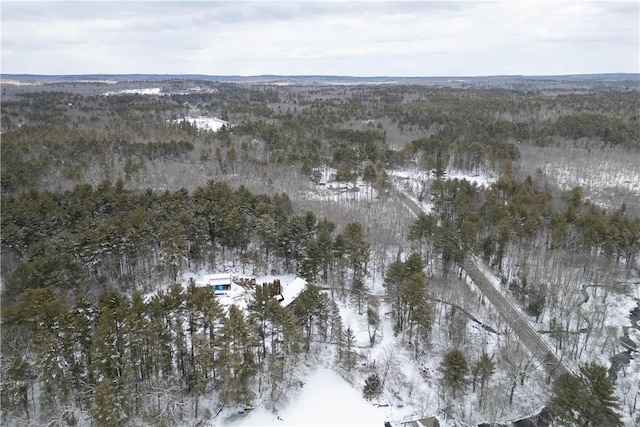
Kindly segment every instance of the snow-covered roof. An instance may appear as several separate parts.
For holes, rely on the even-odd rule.
[[[306,287],[307,286],[307,282],[304,278],[297,277],[292,281],[287,284],[282,285],[281,294],[283,298],[280,304],[285,307],[291,304]]]
[[[203,286],[227,285],[232,284],[232,277],[230,273],[221,273],[217,274],[211,274],[203,276]]]

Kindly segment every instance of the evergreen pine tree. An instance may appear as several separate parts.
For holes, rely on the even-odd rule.
[[[195,303],[196,309],[202,314],[199,318],[202,323],[200,326],[202,329],[203,335],[207,337],[207,341],[209,349],[207,353],[211,363],[203,363],[208,369],[204,376],[208,377],[211,376],[215,379],[216,359],[216,351],[218,336],[218,332],[222,324],[224,313],[217,299],[211,291],[207,288],[198,288],[195,297]]]
[[[363,388],[363,394],[366,399],[369,400],[379,396],[382,392],[382,384],[378,375],[374,373],[368,376],[365,380],[365,384]]]
[[[149,317],[148,332],[148,339],[147,343],[149,362],[154,377],[159,377],[166,378],[173,373],[173,356],[171,334],[170,326],[165,319],[167,315],[165,303],[165,297],[161,292],[150,300],[147,307]]]
[[[159,235],[161,250],[160,252],[162,261],[169,268],[171,280],[175,281],[182,264],[183,259],[186,258],[188,245],[186,234],[184,227],[180,222],[174,221],[169,221],[161,224],[159,231]]]
[[[334,343],[339,343],[342,337],[343,327],[342,320],[339,309],[336,303],[332,301],[328,308],[329,314],[329,324],[330,332],[328,338],[329,342]]]
[[[254,349],[248,325],[241,309],[233,304],[229,309],[228,316],[220,331],[219,367],[221,371],[223,384],[220,396],[223,404],[234,404],[249,405],[253,399],[254,395],[251,389],[251,381],[256,371],[256,365],[253,354]]]
[[[410,226],[408,236],[409,240],[418,244],[420,250],[424,252],[425,257],[429,257],[430,254],[429,245],[432,240],[437,224],[437,219],[435,215],[431,214],[428,215],[421,211],[412,225]]]
[[[126,416],[123,406],[123,401],[127,398],[118,388],[116,380],[109,378],[105,378],[96,384],[94,396],[94,405],[91,412],[97,427],[118,427],[125,424]]]
[[[329,268],[333,261],[333,241],[332,234],[335,229],[335,225],[325,219],[319,222],[317,230],[317,242],[320,255],[322,271],[322,278],[325,283],[328,281],[328,276]],[[333,298],[333,292],[332,294],[332,300]]]
[[[146,307],[141,292],[135,292],[132,296],[131,304],[128,308],[124,319],[123,334],[126,340],[125,355],[126,362],[124,367],[125,375],[130,392],[126,393],[130,396],[129,402],[132,407],[133,413],[136,415],[141,408],[141,400],[142,388],[151,375],[151,370],[150,361],[147,356],[149,352],[148,331],[148,320],[145,315],[146,311]]]
[[[456,397],[456,391],[466,388],[468,381],[467,377],[469,373],[469,370],[466,358],[460,349],[454,348],[447,353],[444,357],[442,364],[443,379],[445,386],[449,387],[452,391],[454,400]]]
[[[18,356],[12,360],[9,369],[2,371],[0,390],[0,401],[2,405],[3,418],[7,416],[11,411],[23,411],[27,419],[30,419],[29,404],[29,389],[33,386],[32,382],[36,378],[29,363],[25,361],[22,357]]]
[[[423,271],[413,273],[402,282],[400,291],[403,331],[408,327],[408,336],[410,344],[413,339],[413,329],[415,321],[420,318],[420,314],[414,314],[416,307],[424,305],[427,295],[427,281],[426,276]],[[420,320],[424,323],[424,319]]]
[[[320,313],[322,302],[319,290],[315,285],[309,285],[299,294],[294,307],[294,312],[301,323],[305,334],[305,347],[306,351],[309,351],[315,323]]]
[[[208,338],[203,333],[199,332],[192,335],[192,341],[191,343],[194,355],[193,361],[188,376],[188,387],[190,392],[194,397],[195,413],[195,417],[198,418],[199,398],[205,391],[205,385],[207,384],[208,372],[211,371],[213,362],[210,356],[210,349],[208,343]]]
[[[295,375],[296,370],[291,368],[298,364],[298,359],[301,348],[302,334],[301,329],[293,312],[286,308],[276,305],[273,311],[273,331],[271,337],[271,350],[267,357],[267,372],[269,397],[268,406],[272,410],[281,404],[286,402],[288,394],[294,389],[299,386],[300,382],[296,380]]]
[[[430,344],[431,338],[431,334],[433,323],[433,310],[431,306],[428,302],[425,295],[424,299],[418,300],[417,306],[413,307],[411,316],[416,328],[414,343],[415,351],[415,357],[417,358],[421,352]]]
[[[355,345],[356,339],[355,334],[351,328],[349,327],[343,330],[338,349],[338,359],[340,365],[345,371],[349,372],[356,366],[357,360],[357,352],[355,349]]]
[[[607,369],[603,366],[591,362],[580,366],[580,372],[582,381],[587,385],[587,389],[591,396],[591,403],[586,407],[592,411],[589,415],[593,425],[603,425],[614,426],[623,425],[619,415],[616,411],[621,407],[614,393],[614,386],[607,376]]]
[[[318,271],[322,263],[322,253],[319,245],[317,239],[311,239],[306,246],[300,265],[301,276],[311,283],[316,282]]]
[[[596,363],[591,362],[581,366],[579,375],[563,374],[557,379],[553,387],[553,397],[551,403],[551,410],[553,414],[560,422],[573,424],[582,427],[619,426],[623,425],[620,415],[616,411],[620,406],[615,397],[613,384],[607,378],[607,369]]]
[[[360,277],[356,277],[353,282],[351,290],[351,298],[352,302],[356,305],[358,314],[361,315],[362,313],[362,308],[364,304],[367,299],[368,294],[368,290],[364,282]]]
[[[405,264],[399,260],[390,264],[387,270],[384,281],[385,290],[391,301],[394,317],[393,327],[395,335],[396,334],[401,331],[403,323],[401,309],[401,297],[400,288],[405,276]]]
[[[271,289],[267,286],[256,286],[253,297],[249,302],[247,307],[249,314],[250,323],[253,327],[253,331],[257,339],[260,344],[258,350],[258,359],[257,363],[261,366],[267,353],[267,336],[272,335],[270,329],[272,329],[274,313],[277,308],[281,308],[277,300],[273,297]]]
[[[356,278],[361,278],[366,272],[366,267],[370,257],[370,244],[366,241],[365,236],[364,229],[360,223],[356,222],[353,222],[346,225],[342,234],[344,241],[344,253],[352,270],[354,282]]]

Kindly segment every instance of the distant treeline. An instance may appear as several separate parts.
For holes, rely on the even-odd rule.
[[[48,182],[64,180],[66,185],[121,177],[128,181],[148,170],[157,170],[159,161],[178,160],[186,167],[204,163],[227,170],[226,164],[234,161],[305,165],[306,169],[333,164],[360,174],[368,162],[388,168],[416,165],[430,169],[441,166],[476,172],[483,169],[509,170],[510,163],[519,159],[518,144],[544,146],[570,144],[596,149],[618,148],[637,153],[640,148],[639,98],[636,90],[623,88],[551,96],[538,92],[497,89],[450,89],[403,85],[345,88],[337,87],[283,88],[215,83],[208,91],[160,96],[128,94],[105,96],[81,92],[45,91],[23,92],[2,96],[2,193],[8,195]],[[222,117],[238,126],[218,133],[200,132],[187,122],[173,123],[175,119],[191,113]],[[168,87],[185,85],[184,81],[165,81]]]

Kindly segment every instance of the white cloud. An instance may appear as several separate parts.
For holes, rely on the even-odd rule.
[[[550,74],[570,73],[639,72],[639,6],[636,1],[525,1],[421,1],[417,2],[337,1],[153,2],[2,2],[2,72],[48,74],[116,73],[289,74],[400,75]]]

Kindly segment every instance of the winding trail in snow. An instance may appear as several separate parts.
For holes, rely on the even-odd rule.
[[[556,378],[565,373],[574,373],[567,361],[558,357],[548,344],[523,316],[517,308],[503,295],[499,292],[486,275],[478,266],[476,260],[472,258],[465,261],[461,267],[483,295],[491,303],[501,316],[509,325],[520,341],[541,364],[552,378]],[[416,215],[424,211],[422,207],[404,193],[392,186],[391,193]]]

